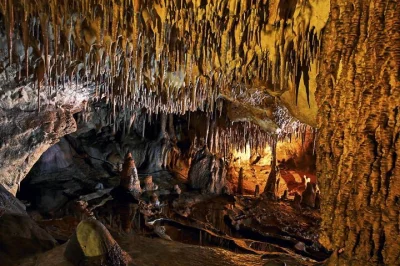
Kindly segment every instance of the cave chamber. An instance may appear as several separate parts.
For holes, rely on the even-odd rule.
[[[351,2],[343,0],[212,1],[204,0],[100,0],[44,1],[0,0],[0,265],[321,265],[399,265],[400,257],[399,225],[400,213],[400,150],[400,5],[394,0],[359,0]]]

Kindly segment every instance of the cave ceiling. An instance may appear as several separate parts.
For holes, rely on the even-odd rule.
[[[228,106],[227,115],[231,121],[249,121],[271,134],[282,132],[282,123],[276,115],[283,112],[278,109],[283,106],[299,121],[315,127],[317,108],[314,97],[323,29],[328,19],[330,6],[330,0],[261,0],[222,0],[218,1],[202,0],[156,0],[152,1],[122,0],[89,0],[71,1],[49,0],[5,0],[0,2],[2,61],[0,67],[3,89],[7,82],[16,86],[32,85],[38,92],[51,94],[66,87],[73,88],[82,87],[92,91],[91,100],[103,100],[113,107],[114,114],[119,110],[145,108],[148,112],[156,114],[162,112],[178,114],[199,110],[209,113],[215,113],[223,103]]]

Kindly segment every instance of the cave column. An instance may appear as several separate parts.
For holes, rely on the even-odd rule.
[[[331,15],[325,30],[320,61],[320,73],[317,80],[318,84],[317,99],[319,110],[318,120],[319,132],[317,150],[317,176],[321,190],[321,208],[322,224],[320,240],[322,245],[334,251],[327,265],[398,265],[400,258],[399,224],[400,210],[400,69],[400,7],[397,1],[375,0],[359,0],[355,1],[339,0],[331,0]]]
[[[160,128],[159,139],[162,139],[167,137],[168,135],[166,130],[167,128],[167,123],[168,117],[166,113],[161,113],[160,118]]]

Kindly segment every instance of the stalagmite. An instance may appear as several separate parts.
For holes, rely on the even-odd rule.
[[[306,184],[306,188],[302,194],[302,197],[301,204],[309,207],[314,208],[315,206],[316,191],[315,190],[312,183],[308,182]]]
[[[120,184],[121,187],[128,191],[132,191],[135,187],[134,182],[134,180],[138,179],[136,167],[134,160],[132,159],[132,155],[131,153],[127,153],[125,157],[125,162],[124,160],[123,168],[121,173]]]
[[[270,197],[274,199],[276,199],[276,194],[275,196],[276,188],[277,173],[276,160],[276,151],[277,139],[274,135],[272,141],[271,145],[272,153],[271,166],[271,170],[268,176],[267,182],[264,191],[265,194]]]
[[[13,46],[14,30],[14,10],[12,0],[5,0],[6,3],[5,3],[8,15],[7,17],[8,21],[6,22],[6,26],[8,26],[7,38],[8,40],[8,50],[9,64],[12,65]]]
[[[257,184],[255,188],[254,196],[257,197],[259,197],[260,193],[260,188],[258,184]]]
[[[243,190],[244,176],[243,169],[241,166],[239,173],[238,182],[237,193],[241,195],[243,195],[244,189]]]

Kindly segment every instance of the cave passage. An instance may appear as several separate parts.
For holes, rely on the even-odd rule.
[[[250,141],[236,143],[228,141],[223,149],[209,142],[218,140],[218,133],[226,130],[204,113],[198,112],[180,116],[162,114],[149,116],[145,112],[138,115],[136,124],[129,133],[106,126],[99,129],[87,128],[65,136],[44,152],[22,183],[16,196],[26,207],[27,213],[61,245],[68,245],[80,220],[95,219],[100,222],[121,242],[130,244],[122,247],[128,252],[136,250],[138,245],[154,245],[145,238],[159,238],[176,243],[174,249],[184,245],[213,248],[217,255],[220,248],[240,255],[234,263],[239,263],[244,258],[249,262],[261,265],[270,259],[295,263],[302,257],[315,262],[326,260],[330,253],[317,243],[320,220],[315,164],[314,143],[315,134],[311,127],[298,128],[298,133],[279,140],[276,144],[276,156],[273,155],[273,142],[267,141],[264,147],[251,146]],[[248,130],[248,140],[258,136],[248,123],[238,122],[234,130]],[[272,199],[266,188],[273,171],[275,183]],[[162,263],[157,256],[146,263]],[[268,258],[269,252],[277,252],[278,258]],[[74,117],[81,124],[83,113]],[[138,237],[140,241],[131,243],[130,239]],[[221,265],[219,259],[209,265]],[[275,159],[275,171],[271,170]],[[263,254],[267,254],[264,259],[259,259]],[[220,114],[217,119],[225,119]]]

